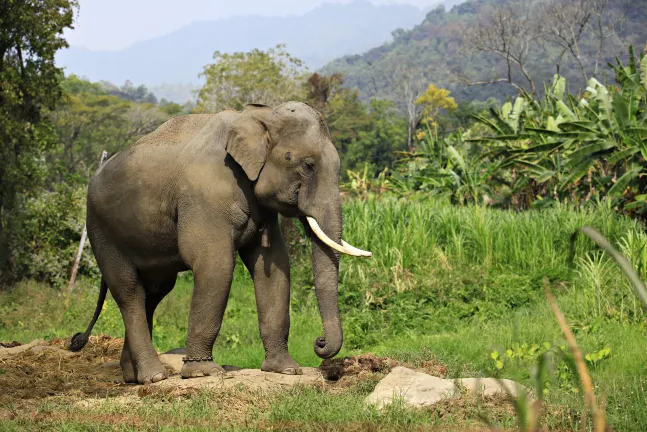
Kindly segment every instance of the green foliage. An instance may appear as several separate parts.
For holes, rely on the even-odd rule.
[[[597,197],[611,196],[617,206],[641,215],[647,210],[643,168],[645,153],[641,150],[647,135],[647,89],[640,81],[640,75],[645,72],[630,47],[630,59],[627,66],[623,66],[619,59],[614,67],[619,88],[604,85],[591,77],[586,92],[579,100],[565,91],[565,79],[555,75],[552,85],[548,87],[542,100],[537,100],[527,94],[520,95],[512,105],[509,101],[499,110],[494,112],[491,119],[481,116],[477,119],[490,128],[491,136],[472,140],[490,147],[489,159],[500,161],[501,166],[512,170],[529,181],[518,189],[525,188],[530,204],[537,198],[542,206],[555,201],[585,202]],[[647,67],[643,53],[639,60]]]
[[[572,394],[581,393],[579,379],[573,357],[567,345],[552,346],[550,342],[545,341],[540,345],[536,343],[525,343],[514,342],[506,349],[501,352],[497,350],[492,351],[490,355],[495,368],[501,373],[507,368],[511,367],[525,372],[525,378],[534,381],[542,399],[552,392],[564,392]],[[584,354],[588,368],[595,369],[600,366],[602,361],[608,360],[611,355],[611,349],[608,345]]]
[[[368,122],[362,129],[356,129],[357,137],[349,142],[342,156],[343,166],[349,171],[363,167],[370,167],[371,175],[375,177],[386,168],[392,166],[396,159],[396,152],[406,148],[406,120],[398,115],[392,102],[379,100],[371,100],[368,109]]]
[[[395,161],[394,152],[406,146],[406,121],[398,115],[393,103],[377,99],[371,100],[367,106],[359,100],[357,92],[343,87],[344,77],[340,73],[329,76],[314,73],[303,84],[305,91],[305,101],[319,111],[326,120],[332,140],[339,152],[342,164],[342,176],[349,170],[353,171],[362,170],[367,167],[372,179]]]
[[[144,103],[156,105],[158,103],[157,98],[153,93],[151,93],[145,85],[140,85],[135,87],[131,81],[127,80],[120,88],[111,83],[105,81],[101,81],[100,86],[107,94],[115,96],[125,100],[137,103]]]
[[[271,106],[287,101],[300,99],[301,82],[306,70],[301,60],[294,57],[284,50],[284,45],[280,44],[265,51],[255,49],[249,52],[237,52],[230,54],[216,51],[213,56],[215,63],[206,65],[202,74],[206,80],[198,95],[198,105],[197,110],[201,112],[217,112],[227,109],[241,110],[245,104],[252,103],[265,104]]]
[[[418,136],[420,140],[414,152],[401,152],[402,159],[398,161],[399,169],[388,179],[396,192],[408,194],[417,191],[424,192],[447,199],[454,203],[460,204],[469,203],[481,203],[492,195],[492,190],[490,186],[499,169],[499,165],[480,158],[480,149],[464,141],[470,134],[460,131],[441,136],[436,125],[432,128],[426,124],[426,132],[419,132]]]
[[[566,92],[566,78],[556,75],[541,99],[524,92],[498,108],[490,106],[488,111],[471,115],[478,123],[452,133],[441,134],[435,124],[418,131],[419,142],[413,152],[403,152],[398,168],[388,180],[394,192],[405,194],[419,191],[444,197],[456,203],[470,202],[508,208],[524,209],[551,206],[558,202],[579,204],[611,198],[610,204],[638,218],[647,218],[647,191],[644,144],[647,139],[647,87],[643,84],[647,62],[645,53],[636,58],[630,47],[630,59],[625,66],[618,58],[613,68],[618,86],[605,85],[591,77],[585,94],[578,98]]]
[[[62,36],[65,29],[72,26],[73,15],[78,3],[74,0],[27,1],[9,0],[0,4],[0,115],[0,218],[0,285],[14,279],[14,253],[21,247],[12,240],[18,222],[16,218],[25,197],[37,188],[44,175],[42,156],[54,143],[54,135],[51,125],[43,116],[45,110],[54,108],[61,94],[58,78],[60,71],[55,65],[54,58],[56,52],[67,45]]]
[[[422,124],[434,123],[441,110],[452,111],[456,110],[458,106],[455,102],[453,97],[449,96],[450,92],[444,88],[439,88],[432,84],[429,84],[428,88],[414,101],[414,104],[422,106]]]
[[[182,108],[170,106],[159,108],[151,103],[136,103],[118,96],[108,94],[102,84],[85,81],[74,75],[70,75],[62,80],[61,84],[64,91],[64,98],[50,114],[58,135],[58,145],[47,154],[47,160],[50,170],[51,182],[80,178],[84,184],[97,167],[101,153],[105,150],[111,155],[152,131],[173,115],[182,114]]]
[[[16,273],[17,277],[49,282],[57,288],[67,283],[74,260],[77,254],[82,231],[85,223],[85,211],[86,189],[82,187],[70,186],[62,183],[55,186],[52,191],[42,191],[39,195],[28,200],[23,209],[22,222],[16,231],[15,241],[22,246],[15,251]],[[79,266],[79,274],[99,279],[99,272],[87,242],[86,249]]]

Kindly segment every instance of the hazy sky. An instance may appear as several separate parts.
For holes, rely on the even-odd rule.
[[[348,0],[169,0],[80,0],[80,8],[74,29],[65,33],[70,45],[81,46],[95,50],[116,50],[121,49],[137,41],[152,38],[172,31],[193,21],[210,20],[236,15],[259,14],[269,16],[280,16],[294,14],[302,14],[323,3],[348,3]],[[375,4],[396,3],[407,3],[421,8],[437,4],[442,0],[369,0]]]

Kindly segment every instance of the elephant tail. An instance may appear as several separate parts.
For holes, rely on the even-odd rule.
[[[90,334],[101,312],[106,296],[108,287],[103,276],[101,280],[99,295],[93,317],[88,327],[84,333],[76,333],[72,338],[68,349],[74,352],[81,351],[88,342]]]

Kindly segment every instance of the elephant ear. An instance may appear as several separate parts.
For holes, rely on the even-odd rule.
[[[251,181],[256,181],[265,162],[267,157],[270,140],[268,131],[263,122],[251,115],[240,115],[233,124],[232,130],[226,144],[226,150],[232,157],[242,168]]]

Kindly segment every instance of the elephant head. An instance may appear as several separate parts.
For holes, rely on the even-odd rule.
[[[306,103],[288,102],[272,108],[262,105],[247,105],[236,121],[233,134],[227,142],[227,151],[242,168],[254,185],[254,195],[261,206],[289,217],[299,217],[306,227],[312,241],[312,259],[315,283],[315,291],[324,329],[324,336],[315,339],[314,350],[320,358],[331,358],[341,350],[343,338],[338,302],[339,252],[355,256],[371,256],[371,253],[356,248],[342,240],[342,216],[339,189],[340,158],[332,142],[324,117]]]

